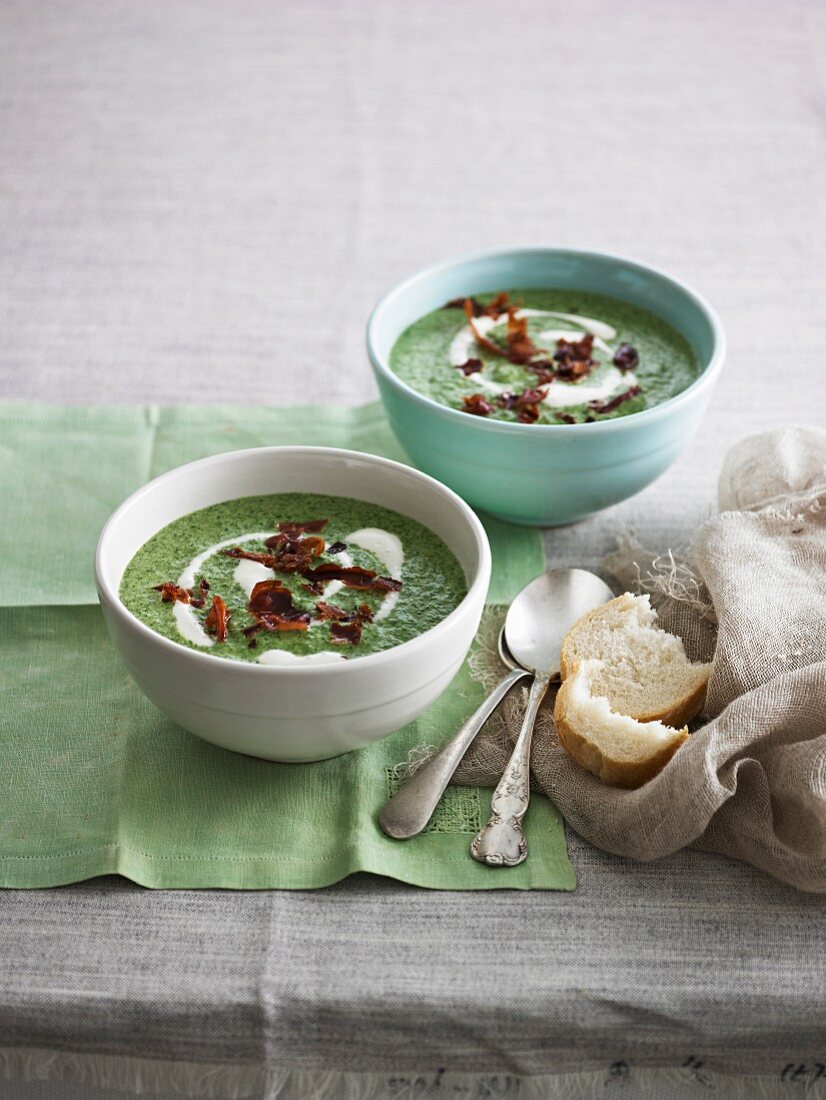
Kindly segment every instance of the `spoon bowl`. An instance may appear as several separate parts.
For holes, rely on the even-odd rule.
[[[611,599],[614,595],[606,583],[593,573],[580,569],[551,570],[542,574],[521,591],[509,609],[505,624],[502,642],[518,666],[553,680],[559,677],[562,644],[565,636],[576,621],[587,611]]]

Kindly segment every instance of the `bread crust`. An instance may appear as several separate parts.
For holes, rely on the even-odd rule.
[[[566,685],[564,681],[555,700],[554,719],[557,734],[561,743],[566,750],[579,764],[606,784],[633,789],[642,786],[662,770],[689,735],[686,726],[678,730],[678,736],[643,760],[631,762],[617,760],[604,752],[588,738],[578,732],[569,719],[566,708],[567,700]]]

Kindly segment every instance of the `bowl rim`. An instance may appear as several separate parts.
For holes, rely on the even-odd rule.
[[[668,416],[672,410],[691,401],[699,393],[714,384],[722,368],[726,353],[726,335],[718,314],[704,296],[683,281],[660,268],[617,253],[588,248],[546,245],[529,245],[475,251],[437,262],[410,275],[384,293],[372,308],[366,327],[367,353],[375,372],[419,405],[442,416],[447,420],[468,425],[475,422],[482,431],[504,434],[578,432],[590,431],[606,433],[621,431]],[[549,254],[593,257],[660,278],[692,301],[708,322],[713,336],[713,349],[711,357],[694,382],[683,391],[650,408],[625,416],[589,423],[567,424],[525,424],[470,416],[462,411],[440,403],[416,390],[397,376],[376,349],[375,330],[383,312],[412,286],[424,282],[438,274],[464,264],[475,263],[508,257],[516,258],[544,253]]]
[[[205,668],[214,668],[216,660],[239,675],[286,677],[298,676],[345,675],[353,667],[377,670],[391,661],[414,655],[414,650],[430,645],[437,633],[446,631],[481,596],[483,607],[490,582],[492,559],[487,533],[475,512],[457,493],[436,479],[409,465],[365,452],[314,445],[278,445],[234,450],[184,463],[152,479],[127,497],[112,513],[101,530],[94,555],[94,573],[100,601],[112,609],[131,630],[146,641],[183,659],[190,658],[197,663],[210,662]],[[446,617],[427,630],[400,644],[350,660],[281,666],[225,659],[185,646],[154,631],[127,608],[104,574],[103,565],[113,530],[128,510],[163,484],[194,468],[207,468],[241,455],[277,456],[286,453],[309,456],[315,454],[355,459],[403,473],[448,499],[469,528],[474,538],[478,559],[476,570],[463,597]]]

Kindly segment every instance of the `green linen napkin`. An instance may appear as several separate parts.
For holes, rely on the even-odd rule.
[[[532,858],[519,868],[495,871],[470,859],[467,844],[487,816],[490,792],[451,787],[426,832],[406,843],[390,841],[377,826],[377,812],[398,783],[399,766],[418,745],[441,745],[482,698],[482,689],[463,668],[446,693],[420,719],[371,747],[314,765],[282,765],[241,756],[202,742],[168,720],[145,699],[127,676],[108,638],[96,600],[92,572],[93,549],[104,521],[122,499],[145,481],[183,462],[227,450],[260,445],[314,443],[368,451],[405,461],[378,406],[251,409],[245,407],[89,408],[0,403],[0,556],[0,691],[5,704],[0,722],[0,886],[41,888],[115,872],[150,887],[307,888],[325,886],[359,870],[437,889],[574,888],[561,817],[543,796],[534,797],[527,823]],[[490,602],[505,602],[544,566],[539,535],[485,518],[495,560]]]

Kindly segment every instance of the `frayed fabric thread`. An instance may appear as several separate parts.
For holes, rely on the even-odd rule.
[[[624,587],[638,594],[645,593],[650,595],[655,608],[666,599],[674,600],[712,622],[716,622],[716,616],[709,592],[693,563],[691,552],[682,548],[670,549],[663,553],[657,553],[646,549],[633,532],[625,530],[617,534],[617,548],[603,559],[603,566]]]

